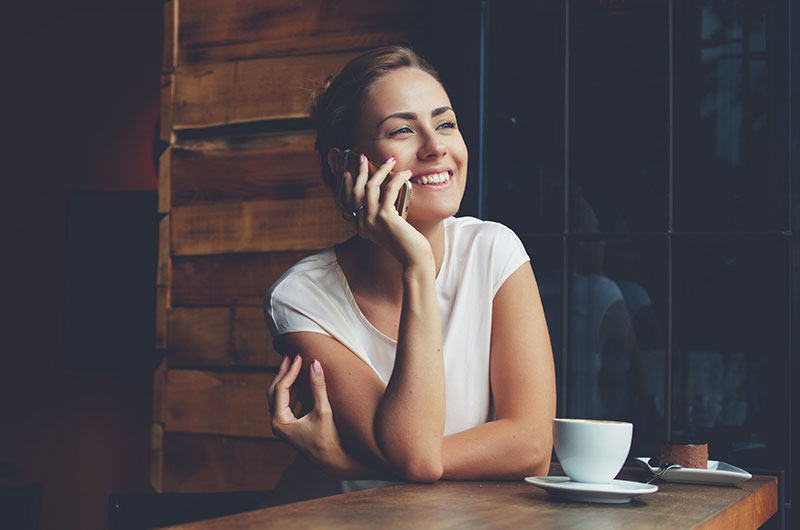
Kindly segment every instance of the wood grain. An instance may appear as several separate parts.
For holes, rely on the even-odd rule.
[[[274,438],[271,429],[266,390],[274,377],[274,373],[246,373],[216,372],[197,370],[170,369],[167,373],[166,398],[167,398],[165,428],[166,432],[178,432],[266,438]]]
[[[314,148],[315,133],[311,130],[292,133],[279,133],[255,135],[240,137],[226,137],[196,142],[171,149],[171,197],[173,206],[178,206],[217,201],[273,199],[298,199],[306,197],[325,197],[331,195],[331,190],[323,184],[319,157]]]
[[[183,3],[180,9],[178,41],[179,47],[177,60],[179,64],[218,62],[235,59],[303,54],[370,47],[380,44],[407,40],[408,28],[413,27],[423,16],[426,3],[421,0],[386,0],[379,2],[364,2],[360,0],[341,0],[334,2],[315,0],[298,0],[291,2],[279,0],[238,0],[234,5],[228,0],[197,0]]]
[[[154,390],[152,408],[152,422],[163,424],[166,418],[166,385],[167,363],[166,358],[160,362],[153,375],[153,386]]]
[[[245,252],[286,251],[324,248],[349,238],[354,232],[352,225],[344,220],[332,197],[307,198],[309,199],[219,203],[175,207],[172,211],[172,256],[204,255]]]
[[[174,75],[170,73],[160,75],[160,100],[159,139],[163,142],[169,144],[174,141],[174,135],[172,131],[172,126],[174,87]]]
[[[282,474],[295,458],[296,453],[289,445],[281,441],[217,436],[208,436],[174,433],[166,433],[164,439],[163,492],[189,493],[268,490],[274,488]]]
[[[308,117],[311,94],[328,76],[336,73],[358,53],[349,51],[316,55],[258,59],[243,61],[183,66],[178,66],[175,73],[172,122],[175,129],[194,128],[269,119],[303,118]]]
[[[172,307],[169,312],[169,351],[168,362],[171,367],[231,367],[244,366],[277,367],[282,359],[273,348],[271,338],[265,322],[262,308],[254,306],[236,306],[232,307]]]
[[[163,442],[164,432],[163,425],[159,423],[153,423],[151,433],[150,473],[149,474],[150,484],[154,491],[158,493],[163,492]]]
[[[160,155],[159,160],[158,191],[158,206],[157,211],[161,214],[166,214],[170,212],[171,206],[171,182],[172,178],[171,171],[172,149],[170,146]]]
[[[167,330],[169,298],[169,288],[166,286],[156,286],[156,320],[155,325],[156,329],[155,336],[155,350],[167,350],[167,340],[168,332]]]
[[[230,254],[207,256],[177,257],[172,261],[171,284],[171,299],[173,306],[253,306],[262,307],[267,289],[293,264],[315,251],[280,252],[243,254]]]
[[[170,248],[170,216],[167,214],[159,221],[157,267],[156,282],[157,286],[170,286],[170,272],[171,267]]]
[[[172,73],[176,64],[177,54],[177,14],[178,4],[177,0],[166,0],[163,6],[163,28],[162,61],[162,73]]]
[[[643,528],[754,529],[764,522],[764,517],[776,512],[777,506],[773,494],[777,489],[775,477],[755,477],[738,487],[720,487],[699,485],[660,483],[658,493],[638,497],[626,505],[604,505],[553,500],[545,491],[521,481],[505,482],[440,482],[433,484],[406,484],[362,491],[274,507],[206,521],[171,527],[188,530],[247,529],[253,528],[340,529],[364,528],[439,529],[468,528],[473,529],[542,528],[638,529]],[[715,501],[710,504],[706,502],[710,497]]]

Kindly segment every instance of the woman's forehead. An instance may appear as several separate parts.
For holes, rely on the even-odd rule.
[[[386,116],[398,112],[411,112],[428,115],[435,109],[450,106],[450,100],[444,89],[438,81],[430,75],[420,70],[411,68],[401,68],[391,72],[380,79],[374,84],[368,96],[364,102],[363,111],[363,116],[381,120]]]

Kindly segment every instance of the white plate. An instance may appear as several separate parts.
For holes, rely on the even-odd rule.
[[[582,502],[607,503],[614,503],[618,504],[630,502],[633,497],[658,491],[658,486],[623,480],[614,480],[609,484],[596,484],[573,482],[568,477],[554,476],[541,476],[537,477],[527,477],[524,481],[546,490],[554,498]]]
[[[713,460],[709,460],[707,469],[686,468],[680,467],[670,469],[664,473],[661,478],[667,481],[685,483],[718,485],[727,484],[737,484],[749,479],[753,476],[746,471],[739,468],[723,462]],[[659,471],[659,467],[651,467],[648,462],[651,459],[647,457],[636,457],[653,475]]]

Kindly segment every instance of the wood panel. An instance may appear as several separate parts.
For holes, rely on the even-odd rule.
[[[166,286],[156,286],[156,320],[155,325],[156,329],[155,338],[155,350],[163,350],[167,349],[167,330],[169,299],[169,288]]]
[[[407,40],[409,28],[422,19],[424,2],[420,0],[384,0],[380,2],[365,2],[361,0],[340,0],[335,2],[316,0],[238,0],[234,9],[230,8],[230,0],[195,0],[183,3],[180,8],[178,41],[179,47],[177,60],[179,64],[217,62],[234,59],[326,52],[333,50],[364,48],[386,43]]]
[[[266,394],[267,387],[274,377],[274,373],[247,373],[215,372],[196,370],[180,370],[169,369],[166,378],[166,413],[165,430],[169,432],[178,432],[273,438]]]
[[[177,67],[174,78],[174,90],[172,114],[173,128],[178,129],[205,127],[250,121],[308,117],[311,92],[329,75],[337,73],[358,52],[340,52],[317,55],[259,59],[245,61],[183,66]]]
[[[151,441],[150,470],[149,477],[151,486],[155,492],[163,492],[163,441],[164,433],[163,426],[159,423],[153,423],[151,431]]]
[[[268,490],[274,488],[280,477],[296,456],[295,451],[286,443],[276,440],[268,440],[249,438],[239,438],[172,433],[165,433],[164,442],[163,491],[182,493],[216,492],[227,491],[251,491]]]
[[[331,191],[322,181],[319,156],[314,149],[315,134],[312,130],[292,133],[279,133],[234,137],[227,137],[186,143],[182,148],[174,147],[171,151],[171,197],[173,206],[178,206],[217,201],[302,198],[331,196]]]
[[[176,26],[178,4],[177,0],[166,0],[163,6],[163,24],[162,59],[162,73],[169,73],[173,72],[177,61],[177,24]]]
[[[170,218],[168,214],[159,221],[157,267],[156,282],[156,286],[170,286],[170,270],[171,266],[170,251]]]
[[[159,122],[159,139],[163,142],[168,144],[174,142],[174,134],[172,131],[172,112],[174,92],[174,74],[162,74],[160,80],[160,102],[161,108]]]
[[[171,367],[182,366],[198,367],[202,366],[215,367],[253,366],[277,367],[282,359],[274,349],[265,321],[262,308],[249,306],[235,307],[174,307],[169,310],[169,351],[168,362]]]
[[[341,212],[331,196],[317,198],[205,204],[177,207],[172,210],[172,256],[203,255],[246,252],[301,250],[325,248],[350,237],[354,232],[353,226],[342,218]]]
[[[162,424],[166,418],[166,397],[165,395],[166,389],[167,362],[164,358],[154,372],[153,377],[153,386],[154,390],[152,408],[152,422]]]
[[[171,172],[171,157],[172,149],[170,146],[160,155],[159,160],[158,191],[158,204],[157,211],[161,214],[168,214],[171,208],[171,181],[172,177]]]
[[[211,256],[181,257],[173,259],[171,277],[171,299],[173,306],[262,306],[267,289],[292,265],[314,251],[294,251],[250,254],[238,254]]]

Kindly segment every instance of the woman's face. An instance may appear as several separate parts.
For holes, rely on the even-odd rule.
[[[392,155],[398,159],[393,171],[397,172],[408,169],[413,171],[412,183],[413,187],[408,217],[410,223],[439,221],[456,213],[464,193],[467,169],[467,149],[457,125],[456,118],[448,96],[440,83],[428,74],[417,69],[403,68],[392,71],[376,82],[364,104],[360,118],[356,125],[354,149],[363,152],[379,166]]]

